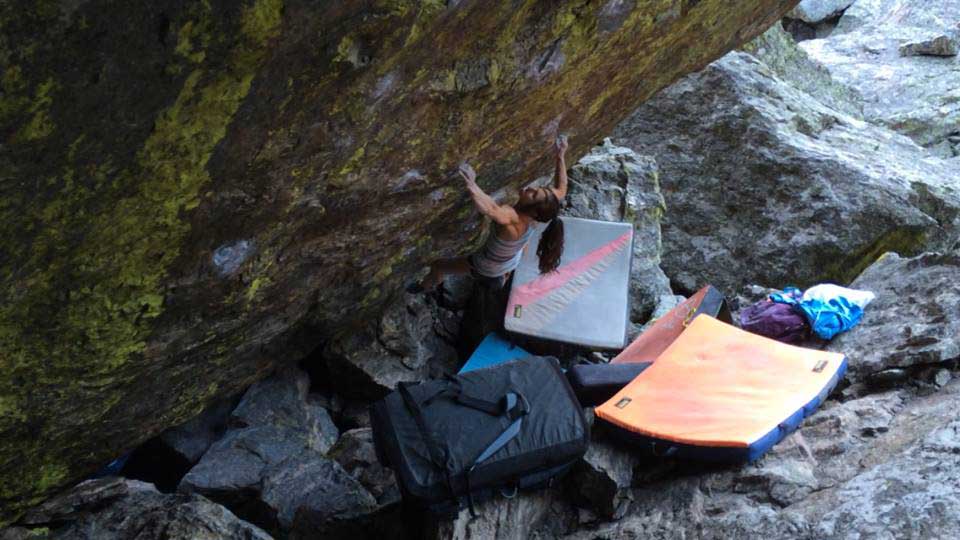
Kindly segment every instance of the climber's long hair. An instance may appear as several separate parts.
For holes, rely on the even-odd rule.
[[[549,223],[542,234],[537,249],[537,253],[539,260],[539,270],[542,275],[556,270],[559,265],[564,246],[564,228],[562,220],[558,217],[560,202],[555,192],[549,188],[547,198],[537,203],[515,208],[527,214],[539,222]]]
[[[544,274],[555,271],[559,265],[564,246],[564,226],[562,220],[558,217],[554,217],[549,223],[542,235],[537,248],[537,254],[539,258],[539,269],[541,274]]]

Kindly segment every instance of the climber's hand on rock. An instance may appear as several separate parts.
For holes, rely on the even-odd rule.
[[[476,173],[472,167],[468,163],[464,162],[459,166],[458,173],[465,181],[468,185],[475,184],[476,180]]]
[[[564,155],[568,148],[568,139],[567,135],[562,134],[555,139],[554,148],[557,155]]]

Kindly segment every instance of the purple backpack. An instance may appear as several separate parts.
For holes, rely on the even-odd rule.
[[[804,316],[795,310],[791,305],[765,300],[756,303],[742,310],[740,314],[741,327],[745,330],[786,343],[795,344],[808,338],[810,330],[809,324]]]

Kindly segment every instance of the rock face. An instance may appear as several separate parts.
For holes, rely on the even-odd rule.
[[[303,513],[307,513],[320,524],[335,520],[346,520],[372,512],[376,506],[376,500],[348,473],[335,461],[319,458],[308,453],[279,464],[272,473],[267,473],[263,486],[262,499],[275,513],[280,529],[289,530],[294,524],[294,518],[301,521]]]
[[[198,495],[161,494],[151,484],[117,478],[88,481],[32,510],[23,519],[20,538],[71,540],[271,540],[271,536],[262,530],[239,519],[228,510]],[[8,538],[17,538],[11,534]]]
[[[418,381],[431,376],[439,376],[445,373],[455,373],[459,365],[455,345],[459,324],[457,311],[441,305],[434,298],[423,295],[413,296],[402,292],[395,296],[380,318],[331,339],[324,348],[323,359],[326,365],[328,384],[336,387],[337,392],[348,397],[364,399],[377,399],[394,389],[398,382]]]
[[[796,7],[787,14],[787,17],[798,19],[810,24],[815,24],[840,14],[852,4],[855,0],[802,0]]]
[[[740,48],[759,59],[783,81],[827,106],[848,114],[860,120],[863,116],[863,98],[857,90],[834,80],[829,71],[824,65],[812,59],[799,47],[791,36],[778,25],[774,25],[760,36],[744,45]]]
[[[660,267],[661,239],[660,220],[666,210],[660,190],[656,162],[651,158],[638,155],[628,148],[615,146],[608,138],[603,144],[596,147],[574,165],[568,173],[569,187],[563,215],[608,221],[634,222],[634,239],[630,281],[630,319],[635,322],[647,321],[661,296],[671,294],[668,280]]]
[[[159,438],[167,447],[186,462],[192,464],[197,462],[212,444],[224,434],[231,411],[237,406],[237,399],[226,399],[215,403],[209,407],[199,416],[181,425],[170,429],[162,433]]]
[[[960,155],[960,142],[950,138],[960,132],[960,65],[954,57],[914,56],[920,54],[956,55],[960,0],[944,0],[930,2],[923,0],[858,0],[842,16],[835,32],[825,39],[805,41],[800,45],[812,56],[827,66],[835,79],[859,90],[865,98],[864,109],[867,119],[907,135],[923,146],[929,147],[944,158]]]
[[[456,253],[479,229],[470,201],[449,173],[461,159],[471,159],[486,190],[516,184],[546,171],[545,145],[560,131],[569,133],[575,158],[639,103],[667,84],[756,35],[794,6],[796,0],[543,2],[527,0],[500,4],[422,0],[317,3],[298,0],[170,1],[103,6],[100,2],[6,3],[0,8],[0,55],[4,66],[0,104],[3,238],[0,242],[0,346],[5,353],[0,368],[0,521],[159,432],[193,417],[216,398],[232,395],[269,371],[278,360],[302,355],[347,322],[371,316],[427,259]]]
[[[896,250],[908,255],[954,244],[960,229],[960,167],[931,156],[907,138],[837,110],[800,91],[751,54],[735,52],[662,91],[615,130],[614,140],[644,154],[657,156],[662,191],[669,209],[663,220],[663,269],[683,293],[693,292],[706,281],[732,292],[749,283],[780,287],[791,284],[803,287],[822,281],[849,282],[885,251]],[[822,85],[809,85],[811,93]]]
[[[551,489],[521,494],[512,499],[497,498],[477,506],[478,518],[472,518],[467,510],[462,510],[455,519],[437,522],[428,528],[424,537],[429,539],[464,540],[479,538],[503,540],[519,540],[529,538],[545,538],[556,537],[555,533],[540,534],[545,522],[552,524],[550,528],[563,530],[564,521],[551,511],[559,496],[559,491]]]
[[[310,382],[305,372],[289,366],[273,376],[255,384],[247,391],[228,419],[229,428],[223,438],[217,440],[180,482],[179,491],[204,495],[232,509],[241,516],[270,530],[290,531],[297,511],[310,505],[331,506],[336,514],[366,514],[376,509],[376,499],[338,463],[324,455],[338,441],[339,433],[325,409],[316,404],[309,393]]]
[[[795,432],[755,464],[731,467],[665,464],[666,470],[630,463],[601,434],[570,479],[571,492],[546,503],[502,501],[485,510],[498,516],[497,526],[483,531],[504,537],[588,539],[677,538],[859,538],[870,536],[900,538],[954,538],[960,531],[960,483],[951,472],[957,467],[957,407],[960,402],[960,385],[955,377],[960,360],[957,267],[957,174],[951,162],[935,158],[906,138],[861,120],[854,93],[846,94],[801,56],[789,56],[768,36],[748,47],[750,54],[732,53],[703,72],[674,85],[641,109],[643,123],[622,125],[623,141],[646,155],[657,156],[662,190],[669,210],[664,219],[665,270],[674,278],[682,270],[741,291],[741,276],[765,284],[797,283],[801,274],[819,280],[829,274],[790,250],[805,250],[810,242],[837,242],[852,228],[860,230],[846,240],[871,249],[848,248],[842,281],[878,294],[859,325],[827,346],[848,356],[850,371],[846,384]],[[855,239],[867,221],[885,222],[884,212],[902,213],[882,227],[911,222],[907,215],[926,215],[915,249],[935,245],[944,251],[909,257],[880,253],[888,240]],[[769,258],[788,272],[775,277],[764,267],[769,248],[783,244],[785,251]],[[770,292],[762,286],[746,290],[742,301],[749,302]],[[812,214],[784,229],[793,215],[791,208],[807,208]],[[724,215],[696,230],[696,218]],[[843,224],[829,232],[818,227],[825,220]],[[684,242],[681,254],[671,253],[678,237]],[[674,226],[699,234],[677,237]],[[713,257],[709,264],[697,264],[700,257]],[[869,201],[875,191],[887,199]]]
[[[844,352],[850,360],[850,379],[856,382],[867,381],[890,370],[921,367],[941,366],[960,359],[960,284],[955,280],[960,274],[960,253],[948,254],[925,254],[908,260],[893,254],[887,254],[854,281],[850,287],[874,291],[878,298],[869,305],[861,322],[856,331],[840,335],[830,343],[829,349]],[[893,347],[880,349],[875,344],[882,339]]]

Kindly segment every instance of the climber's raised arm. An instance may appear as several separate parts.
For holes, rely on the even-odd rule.
[[[483,191],[476,183],[476,174],[472,167],[465,163],[460,166],[458,173],[464,180],[467,188],[479,212],[489,217],[495,222],[501,225],[509,225],[518,221],[518,217],[517,213],[512,206],[498,204],[495,200]]]
[[[568,181],[567,177],[565,159],[565,153],[568,147],[567,135],[559,135],[555,141],[554,148],[556,153],[555,162],[555,170],[553,182],[553,189],[559,199],[564,199],[567,192],[567,185]]]
[[[562,154],[567,145],[558,143],[558,175],[556,187],[529,187],[520,189],[516,204],[511,206],[499,204],[476,184],[476,172],[466,163],[460,166],[459,172],[478,210],[492,219],[499,225],[490,231],[483,247],[468,257],[435,260],[431,263],[429,272],[422,280],[408,284],[407,291],[416,294],[426,291],[434,291],[447,275],[470,274],[475,278],[502,287],[508,276],[520,263],[523,250],[537,230],[533,226],[534,222],[548,224],[543,229],[537,246],[538,266],[541,274],[557,270],[563,250],[563,222],[557,217],[561,206],[560,198],[566,191],[566,177]]]

